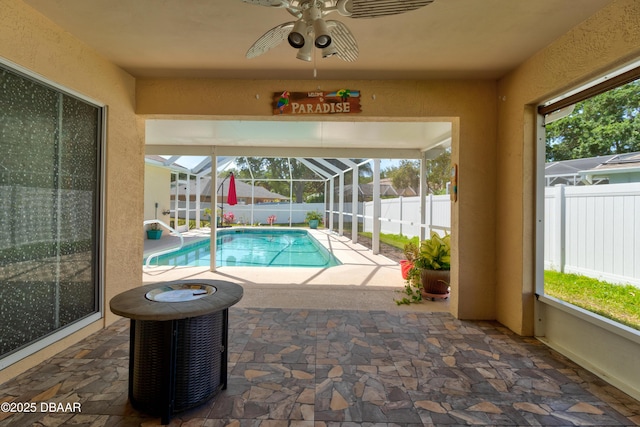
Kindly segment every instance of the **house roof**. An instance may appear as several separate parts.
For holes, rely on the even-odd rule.
[[[640,152],[618,154],[560,161],[547,163],[545,167],[545,175],[547,178],[560,177],[572,177],[576,178],[576,183],[580,181],[592,182],[593,177],[606,177],[613,173],[619,173],[636,172],[640,171]]]
[[[601,156],[586,158],[550,162],[545,165],[545,176],[577,175],[581,171],[594,168],[606,162],[615,157],[615,155],[608,155],[604,156]]]
[[[249,184],[236,178],[235,180],[236,190],[236,194],[238,198],[244,198],[251,199],[252,195],[257,199],[268,199],[273,200],[277,199],[284,200],[289,200],[289,197],[272,192],[260,186],[252,186]],[[207,176],[201,178],[201,196],[209,197],[211,193],[211,178]],[[217,191],[218,196],[228,196],[230,179],[226,179],[222,185]],[[179,195],[186,195],[187,183],[181,180],[178,189]],[[196,195],[196,185],[194,180],[189,180],[189,191],[191,195]],[[175,182],[172,182],[172,194],[174,194]]]
[[[621,154],[613,156],[605,162],[597,166],[591,170],[591,172],[611,170],[614,169],[625,169],[636,168],[640,167],[640,152],[636,152],[630,153]]]
[[[415,196],[419,194],[413,188],[397,189],[393,186],[391,178],[382,178],[380,181],[380,193],[381,197]],[[363,183],[358,185],[359,196],[372,197],[374,188],[373,182]],[[345,194],[351,194],[353,186],[349,184],[344,187]]]

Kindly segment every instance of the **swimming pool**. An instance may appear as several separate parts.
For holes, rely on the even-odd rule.
[[[216,261],[216,266],[256,266],[287,267],[330,267],[341,264],[330,252],[305,230],[282,229],[240,228],[217,230]],[[151,261],[151,265],[182,266],[210,266],[210,238],[185,246],[179,251],[163,255]]]

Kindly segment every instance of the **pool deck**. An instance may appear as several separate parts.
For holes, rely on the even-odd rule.
[[[381,255],[376,255],[369,249],[362,245],[352,243],[350,238],[332,233],[325,229],[311,230],[307,229],[317,240],[331,251],[340,261],[342,265],[327,268],[263,267],[219,267],[213,272],[207,267],[152,267],[143,269],[143,284],[174,280],[197,279],[227,280],[242,285],[246,292],[238,307],[253,307],[286,308],[292,307],[313,309],[330,306],[335,309],[374,310],[402,311],[407,310],[408,306],[398,306],[393,299],[401,297],[397,292],[403,289],[405,284],[401,276],[399,264]],[[432,312],[449,312],[449,300],[436,300],[411,305],[411,311],[422,310]],[[153,251],[179,245],[179,238],[175,236],[165,236],[159,241],[145,240],[145,255]],[[208,238],[209,229],[183,233],[185,244]],[[291,292],[294,285],[296,293]]]

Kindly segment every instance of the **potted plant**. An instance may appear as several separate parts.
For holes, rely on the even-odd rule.
[[[155,222],[150,225],[149,230],[148,228],[146,232],[147,234],[147,238],[150,240],[156,240],[160,239],[162,234],[162,230],[160,227],[158,222]],[[155,201],[155,220],[157,221],[159,203]]]
[[[225,226],[229,227],[233,223],[235,219],[235,214],[234,216],[233,212],[227,212],[222,215],[222,218],[223,226]]]
[[[399,292],[405,294],[403,298],[394,300],[398,305],[419,302],[424,298],[435,300],[436,298],[445,299],[449,297],[450,269],[450,238],[448,234],[441,237],[436,232],[432,232],[430,239],[422,241],[419,246],[414,244],[406,244],[404,250],[407,261],[411,266],[402,274],[406,281],[404,290]]]
[[[413,242],[409,242],[404,245],[403,251],[405,256],[405,259],[399,261],[401,268],[402,277],[406,280],[410,269],[413,268],[415,259],[418,257],[419,252],[419,248],[417,244]]]
[[[149,228],[149,229],[146,230],[148,240],[157,240],[161,238],[163,230],[160,228],[158,223],[152,223]]]
[[[419,270],[423,289],[423,296],[433,299],[437,298],[446,299],[449,295],[450,271],[451,250],[450,243],[450,235],[446,234],[442,236],[435,232],[432,232],[430,238],[421,242],[418,256],[414,262],[414,269]]]
[[[318,225],[322,222],[323,218],[321,213],[317,211],[308,211],[306,214],[305,221],[310,225],[308,226],[312,229],[317,229]]]

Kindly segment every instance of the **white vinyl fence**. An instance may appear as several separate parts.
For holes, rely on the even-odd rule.
[[[546,269],[578,274],[603,280],[611,283],[630,284],[640,287],[640,183],[588,186],[568,186],[546,187],[545,195],[544,265]],[[410,237],[419,236],[420,210],[418,196],[381,200],[381,233],[400,234]],[[447,196],[427,196],[427,210],[425,228],[437,230],[450,232],[450,200]],[[364,206],[364,231],[372,232],[373,202],[366,202]]]
[[[574,273],[596,278],[612,283],[631,284],[640,287],[640,183],[585,186],[566,186],[546,187],[545,192],[545,246],[544,250],[545,268],[570,273]]]
[[[400,197],[381,200],[381,233],[390,234],[399,234],[409,237],[420,236],[420,197]],[[425,224],[427,237],[431,230],[435,230],[441,233],[450,232],[451,220],[451,203],[449,195],[428,195],[425,200],[426,206],[426,219]],[[365,202],[364,207],[364,225],[363,230],[367,232],[373,232],[373,202]]]
[[[267,218],[275,214],[277,224],[288,224],[291,219],[291,223],[304,223],[307,211],[316,211],[323,213],[325,208],[323,203],[286,203],[274,203],[239,205],[231,206],[225,203],[223,207],[224,214],[233,213],[235,218],[234,223],[239,223],[247,225],[256,224],[267,225]],[[179,218],[185,218],[185,202],[181,201],[179,204]],[[190,207],[189,220],[195,220],[195,202],[190,202]],[[210,203],[201,203],[201,220],[209,220],[204,214],[204,209],[209,207]],[[174,214],[172,210],[172,219]]]

